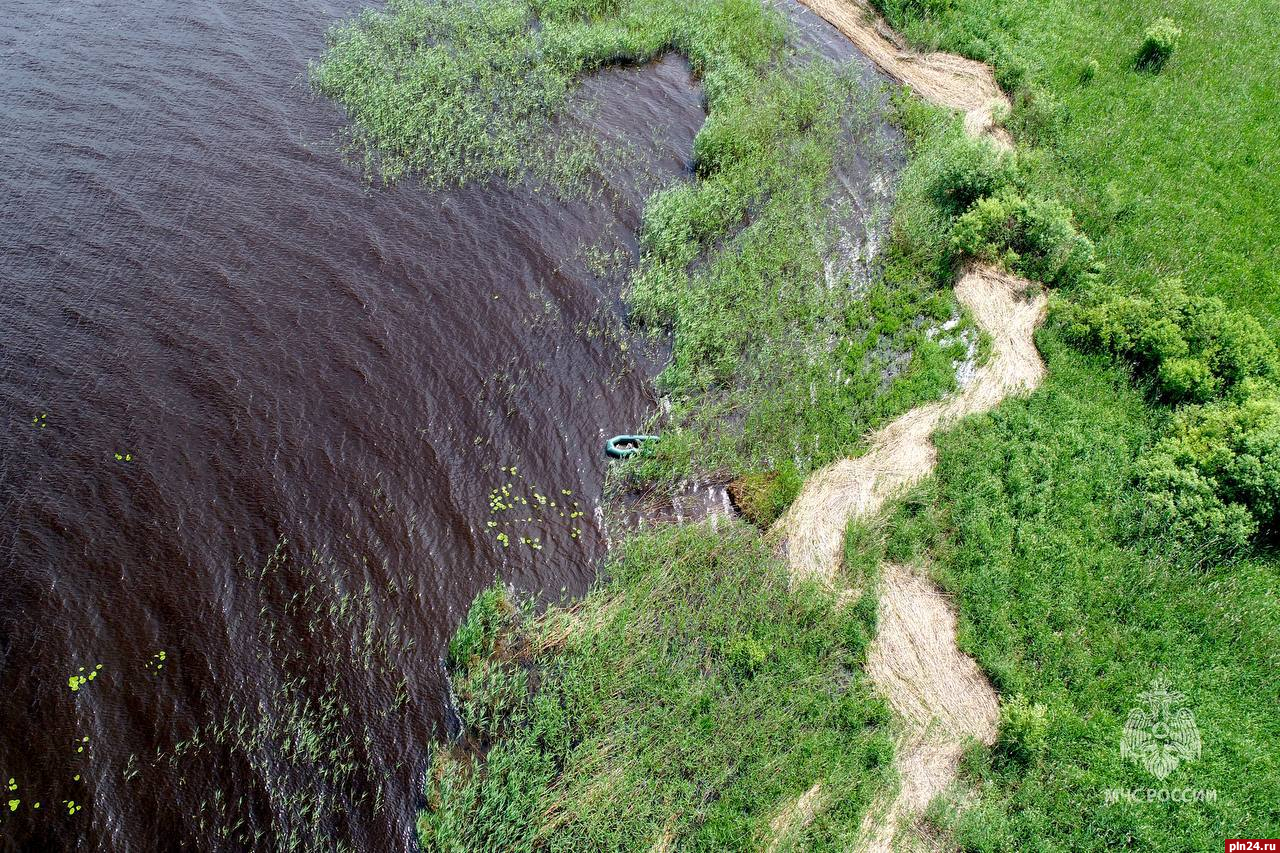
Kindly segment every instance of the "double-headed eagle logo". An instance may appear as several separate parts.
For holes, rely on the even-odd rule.
[[[1121,757],[1140,764],[1159,780],[1164,780],[1181,762],[1197,760],[1201,753],[1201,737],[1192,711],[1184,706],[1187,699],[1184,694],[1169,689],[1168,682],[1160,677],[1151,682],[1149,689],[1140,695],[1147,708],[1132,708],[1126,721],[1121,742]]]

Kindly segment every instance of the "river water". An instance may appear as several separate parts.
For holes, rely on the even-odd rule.
[[[662,359],[624,331],[619,294],[645,194],[667,181],[689,179],[691,142],[704,117],[696,81],[674,56],[642,69],[612,69],[588,80],[567,121],[630,149],[586,200],[494,184],[435,194],[414,185],[371,186],[340,152],[341,111],[307,91],[305,65],[322,51],[324,31],[364,1],[12,2],[0,26],[0,274],[0,783],[0,846],[6,850],[411,850],[427,744],[451,724],[442,651],[472,597],[497,577],[548,599],[580,592],[592,581],[606,544],[597,516],[605,466],[602,438],[641,427],[655,404],[651,381]],[[827,51],[848,57],[837,36],[808,21]],[[494,493],[525,512],[492,513]]]

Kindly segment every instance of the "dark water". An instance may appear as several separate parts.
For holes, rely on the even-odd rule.
[[[485,185],[437,195],[411,185],[369,188],[336,148],[341,114],[306,91],[305,64],[322,50],[324,29],[363,2],[9,2],[0,25],[0,412],[0,783],[15,780],[0,802],[0,846],[7,850],[410,849],[428,741],[450,723],[442,650],[471,598],[496,576],[547,597],[586,588],[605,548],[597,511],[603,476],[602,437],[638,428],[655,405],[649,380],[657,367],[621,329],[617,289],[647,191],[688,174],[691,139],[704,118],[696,85],[678,59],[592,78],[570,121],[634,148],[591,201],[559,202],[545,192]],[[492,512],[493,489],[513,510]]]

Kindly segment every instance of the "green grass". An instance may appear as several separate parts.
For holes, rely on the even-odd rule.
[[[1280,826],[1280,796],[1269,782],[1277,773],[1276,668],[1280,658],[1279,562],[1267,536],[1229,559],[1209,541],[1170,540],[1170,522],[1153,525],[1152,465],[1180,485],[1199,470],[1233,470],[1248,460],[1227,450],[1224,428],[1238,409],[1265,410],[1274,390],[1254,379],[1229,388],[1244,361],[1265,374],[1265,359],[1238,354],[1266,351],[1247,318],[1193,297],[1210,294],[1257,318],[1274,340],[1279,312],[1275,149],[1268,130],[1278,91],[1262,82],[1275,72],[1263,46],[1273,40],[1275,23],[1255,2],[1224,8],[1188,4],[1091,4],[974,0],[925,4],[885,1],[886,14],[915,41],[992,61],[1016,103],[1008,124],[1020,141],[1038,145],[1017,155],[1017,190],[1067,202],[1105,264],[1102,274],[1068,290],[1109,326],[1107,340],[1071,339],[1113,355],[1115,363],[1071,349],[1055,320],[1038,339],[1050,368],[1046,385],[1029,400],[1011,402],[940,437],[938,477],[896,516],[888,548],[897,560],[927,557],[961,611],[961,644],[979,660],[1009,706],[994,750],[974,749],[964,768],[979,800],[965,811],[939,801],[930,817],[964,850],[1212,849],[1225,837],[1274,836]],[[1203,753],[1162,782],[1119,754],[1125,718],[1157,675],[1185,694],[1203,737]],[[1105,803],[1107,789],[1213,789],[1218,799],[1203,803]],[[1164,14],[1184,31],[1165,62],[1138,67],[1145,30]],[[916,232],[932,244],[948,236],[945,205],[915,209]],[[1194,307],[1180,338],[1175,320],[1182,304]],[[955,152],[925,148],[920,156],[958,160]],[[914,257],[922,267],[938,263],[926,245]],[[1119,319],[1127,310],[1136,322],[1126,342]],[[1028,734],[1042,708],[1044,742]],[[1180,278],[1192,301],[1179,297],[1168,278]],[[906,115],[916,123],[930,112],[914,106]],[[1228,400],[1197,406],[1226,392]]]
[[[639,850],[669,836],[681,850],[744,849],[761,846],[779,809],[820,780],[833,797],[814,822],[790,839],[809,850],[847,850],[873,794],[887,781],[893,751],[887,706],[873,695],[860,668],[874,625],[874,590],[856,605],[836,609],[831,594],[815,584],[790,590],[786,569],[745,524],[713,529],[696,525],[629,538],[612,556],[605,581],[567,613],[555,608],[539,617],[515,605],[500,587],[478,598],[452,647],[452,673],[465,728],[462,746],[437,745],[419,834],[428,850]]]
[[[750,0],[730,0],[692,5],[665,0],[531,0],[469,0],[459,3],[390,0],[385,10],[370,10],[329,32],[329,51],[309,69],[314,88],[345,106],[350,120],[350,145],[371,172],[390,182],[410,174],[436,187],[496,176],[510,180],[547,179],[565,188],[584,176],[584,158],[590,158],[590,141],[556,134],[553,123],[582,75],[607,64],[647,62],[670,50],[681,50],[703,77],[710,104],[740,87],[782,44],[778,17]]]
[[[940,438],[937,478],[902,509],[890,539],[905,554],[931,549],[932,569],[960,608],[962,646],[974,655],[1003,697],[1022,697],[1047,707],[1048,735],[1044,750],[1024,757],[1003,749],[973,751],[965,769],[980,795],[976,805],[957,819],[933,810],[966,850],[1201,850],[1215,848],[1226,837],[1272,837],[1280,825],[1280,792],[1272,782],[1280,771],[1280,721],[1275,714],[1280,653],[1280,609],[1276,604],[1277,573],[1274,559],[1260,557],[1205,565],[1189,554],[1171,556],[1142,537],[1145,497],[1135,486],[1137,457],[1161,432],[1163,414],[1151,408],[1123,371],[1064,346],[1055,328],[1039,335],[1051,371],[1047,384],[1030,399],[1009,401],[990,414],[970,419]],[[1203,738],[1202,757],[1177,769],[1164,783],[1119,755],[1125,718],[1155,676],[1162,676],[1186,696]],[[1104,804],[1105,789],[1163,787],[1217,790],[1215,803]]]
[[[914,40],[991,61],[1020,104],[1009,123],[1021,141],[1040,144],[1043,160],[1037,179],[1075,211],[1120,290],[1131,291],[1169,277],[1182,277],[1191,292],[1216,296],[1254,313],[1273,333],[1280,327],[1280,149],[1275,143],[1275,116],[1280,113],[1280,91],[1273,46],[1280,38],[1280,17],[1262,0],[1212,4],[1193,0],[1094,2],[1062,0],[881,0],[890,20]],[[1158,74],[1139,71],[1134,66],[1147,29],[1160,17],[1168,17],[1183,31],[1177,46]]]

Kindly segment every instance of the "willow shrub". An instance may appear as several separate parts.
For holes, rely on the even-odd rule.
[[[1257,532],[1272,535],[1280,529],[1280,401],[1276,388],[1250,382],[1248,392],[1235,399],[1184,409],[1175,416],[1170,430],[1144,459],[1142,480],[1151,499],[1157,528],[1177,542],[1198,542],[1213,550],[1229,550],[1244,547]]]
[[[1235,391],[1247,378],[1274,379],[1280,376],[1280,351],[1253,315],[1229,310],[1220,299],[1188,295],[1178,281],[1166,281],[1150,296],[1120,297],[1069,307],[1065,311],[1066,326],[1073,340],[1089,348],[1103,351],[1134,366],[1139,372],[1154,379],[1159,396],[1169,403],[1206,402]]]
[[[932,175],[931,189],[935,202],[943,209],[954,215],[961,214],[982,198],[995,195],[1016,182],[1017,176],[1015,160],[1012,154],[999,150],[989,139],[973,137],[962,131],[950,134],[937,153],[937,166]]]
[[[1095,259],[1092,241],[1076,229],[1070,210],[1056,200],[1023,196],[1010,188],[994,196],[980,199],[956,221],[952,237],[954,246],[965,254],[1001,264],[1024,276],[1050,285],[1069,286],[1085,282],[1094,271]]]
[[[1212,552],[1244,546],[1257,531],[1274,531],[1280,482],[1280,425],[1274,381],[1280,376],[1280,350],[1252,316],[1230,310],[1217,298],[1188,296],[1177,281],[1168,281],[1149,296],[1117,297],[1061,307],[1065,332],[1077,345],[1107,353],[1132,367],[1164,402],[1185,406],[1176,413],[1168,431],[1143,461],[1141,479],[1151,501],[1153,530],[1177,543],[1199,543]]]

